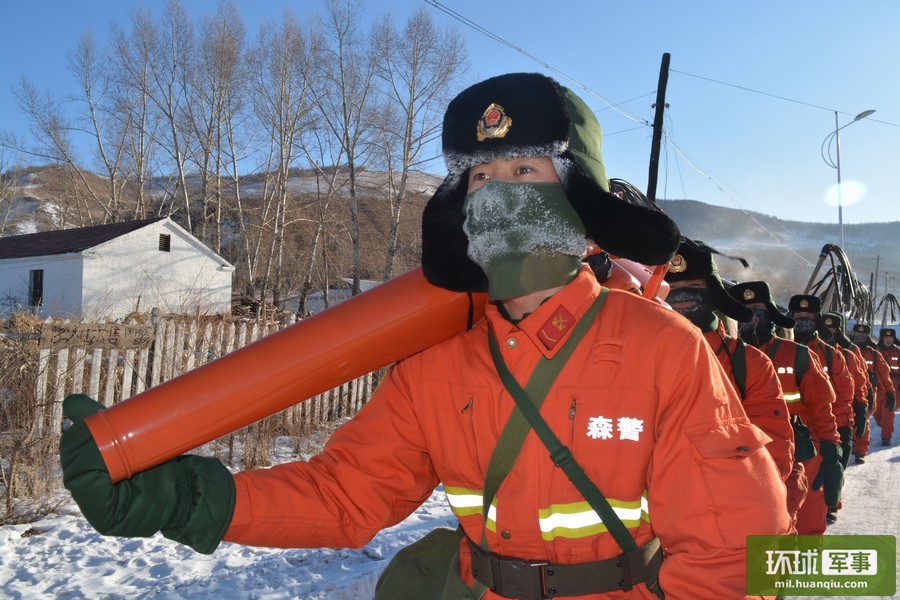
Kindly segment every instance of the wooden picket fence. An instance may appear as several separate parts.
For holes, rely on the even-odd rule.
[[[34,430],[35,438],[59,428],[62,401],[69,393],[83,393],[109,406],[203,365],[294,323],[293,319],[283,323],[276,322],[261,324],[255,321],[236,321],[219,317],[191,317],[180,315],[158,315],[150,323],[100,324],[45,321],[41,326],[38,339],[39,362],[35,393],[37,402]],[[276,415],[276,422],[296,430],[355,414],[370,398],[379,377],[378,372],[367,374],[291,407]]]

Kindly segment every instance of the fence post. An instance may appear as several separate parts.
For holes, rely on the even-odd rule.
[[[153,387],[159,384],[162,378],[162,355],[164,352],[163,336],[165,328],[161,318],[161,312],[159,308],[153,308],[151,312],[151,323],[154,329],[154,339],[151,347],[153,351],[152,356],[150,377],[148,387]]]
[[[103,350],[99,347],[95,347],[92,352],[92,356],[88,394],[86,395],[96,399],[99,397],[100,383],[100,371],[103,354]]]
[[[187,328],[186,336],[187,340],[187,346],[184,365],[184,373],[194,369],[196,357],[194,350],[197,343],[197,336],[199,325],[197,321],[192,319],[193,320],[188,321],[186,326]]]
[[[111,347],[108,352],[107,359],[107,369],[104,387],[102,405],[109,407],[115,403],[115,385],[117,378],[118,362],[119,352],[117,348]]]

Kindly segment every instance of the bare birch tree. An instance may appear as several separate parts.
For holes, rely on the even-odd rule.
[[[125,143],[124,170],[132,183],[130,187],[134,195],[133,219],[142,219],[147,217],[151,208],[148,196],[148,187],[154,174],[154,158],[161,149],[159,113],[153,110],[150,94],[154,36],[150,34],[154,27],[152,18],[146,9],[139,9],[131,16],[131,29],[130,34],[115,25],[111,30],[111,39],[113,67],[112,72],[115,76],[116,112]]]
[[[314,53],[310,47],[311,41],[295,17],[286,10],[280,24],[263,24],[249,58],[249,68],[254,110],[260,127],[264,129],[268,137],[269,146],[266,152],[262,197],[263,206],[259,218],[259,235],[247,246],[247,265],[253,282],[260,282],[260,295],[264,302],[270,293],[276,307],[281,298],[284,257],[285,228],[287,223],[289,198],[288,179],[297,158],[297,143],[312,109],[310,94],[312,87]],[[263,255],[264,234],[268,234],[268,248]],[[261,258],[265,259],[265,265],[258,265]]]
[[[79,226],[93,224],[90,210],[86,206],[81,210],[84,198],[80,196],[77,186],[77,181],[90,188],[85,172],[80,168],[80,162],[76,156],[71,135],[75,128],[62,101],[49,92],[41,94],[24,76],[13,90],[20,110],[27,116],[33,145],[27,148],[15,145],[11,147],[29,156],[39,158],[66,168],[72,184],[56,199],[59,207],[57,227],[63,228],[71,222],[72,210],[75,214],[75,224]]]
[[[85,32],[80,38],[75,48],[68,56],[68,68],[78,82],[81,94],[79,100],[82,105],[81,118],[85,123],[83,131],[90,137],[98,163],[107,179],[109,200],[93,192],[93,186],[87,185],[97,203],[104,208],[104,222],[118,222],[127,218],[126,207],[122,207],[123,191],[127,179],[123,178],[122,167],[125,150],[125,134],[127,127],[116,126],[115,100],[108,93],[111,86],[109,61],[99,52],[90,32]]]
[[[364,164],[372,131],[373,109],[371,97],[376,55],[360,31],[358,20],[362,12],[361,0],[325,0],[326,13],[323,19],[323,31],[325,42],[316,63],[323,80],[323,86],[314,89],[315,102],[322,115],[322,121],[328,128],[336,143],[340,145],[347,163],[350,216],[350,233],[353,257],[352,268],[352,295],[360,293],[360,232],[358,202],[358,172]]]
[[[236,161],[228,156],[236,147],[236,140],[232,137],[244,103],[243,95],[245,28],[234,1],[220,1],[217,12],[213,17],[201,19],[199,43],[189,101],[186,106],[197,142],[195,159],[201,180],[202,210],[199,237],[218,253],[222,252],[222,224],[227,184],[234,184],[235,192],[239,193],[237,173],[233,173],[227,182],[224,171],[237,165]],[[213,230],[210,235],[206,229],[211,226]]]
[[[328,308],[330,301],[330,262],[329,239],[334,235],[330,228],[329,209],[332,200],[338,196],[340,187],[340,169],[327,167],[342,164],[343,150],[341,145],[328,143],[327,139],[328,133],[324,128],[312,127],[300,141],[301,147],[315,176],[315,204],[316,226],[308,247],[309,253],[302,273],[303,277],[298,294],[298,312],[302,315],[306,314],[309,293],[313,290],[317,278],[319,284],[318,288],[322,293],[324,307]]]
[[[188,84],[190,80],[190,58],[194,42],[193,27],[189,15],[180,0],[169,0],[158,25],[143,21],[144,30],[135,32],[144,39],[140,43],[151,50],[149,65],[151,83],[149,97],[165,123],[166,135],[161,146],[169,154],[176,172],[178,192],[182,195],[186,228],[192,232],[192,211],[190,190],[187,183],[186,168],[186,157],[191,141],[191,129],[184,124],[184,116],[189,95]]]
[[[5,235],[18,208],[16,173],[11,172],[10,167],[10,157],[14,154],[11,150],[0,144],[0,236]]]
[[[374,39],[380,58],[377,72],[399,121],[385,120],[387,138],[384,148],[388,153],[398,152],[395,161],[392,156],[388,163],[392,183],[394,179],[394,162],[400,168],[399,181],[395,188],[392,184],[391,221],[384,274],[384,280],[392,278],[394,258],[397,249],[401,207],[406,196],[410,170],[416,165],[427,146],[440,132],[444,107],[457,79],[465,72],[467,60],[464,48],[455,30],[438,31],[428,12],[420,8],[409,17],[402,31],[396,29],[389,17],[384,17],[375,30]]]

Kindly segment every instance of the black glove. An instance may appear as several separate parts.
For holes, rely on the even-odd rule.
[[[868,408],[865,403],[855,402],[853,404],[854,418],[854,428],[855,438],[858,439],[862,438],[865,434],[868,424]]]
[[[839,427],[838,430],[841,440],[841,446],[842,456],[840,461],[843,469],[846,471],[852,451],[853,438],[850,427]]]
[[[895,393],[891,392],[886,392],[886,407],[889,412],[894,412],[896,405],[896,398]]]
[[[236,493],[232,476],[221,462],[215,459],[189,455],[181,456],[140,473],[129,479],[113,484],[98,447],[83,419],[102,409],[101,405],[85,395],[69,395],[63,402],[63,414],[74,422],[63,434],[60,443],[60,457],[65,485],[91,525],[103,535],[134,537],[149,537],[160,531],[166,537],[187,545],[204,554],[211,554],[221,541],[232,517]]]
[[[819,448],[819,453],[823,457],[819,469],[812,483],[812,488],[815,492],[824,487],[824,497],[827,507],[836,507],[840,499],[843,480],[843,470],[841,462],[842,452],[841,447],[830,442],[822,441]]]

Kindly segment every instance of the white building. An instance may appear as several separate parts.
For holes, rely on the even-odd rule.
[[[53,316],[93,321],[120,318],[133,311],[148,312],[156,306],[164,312],[216,314],[230,312],[233,266],[168,217],[0,238],[0,317],[7,317],[13,311],[29,310],[42,318]]]

